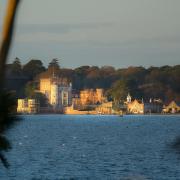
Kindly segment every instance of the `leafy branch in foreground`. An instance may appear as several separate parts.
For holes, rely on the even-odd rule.
[[[0,159],[5,167],[8,167],[9,165],[3,153],[3,151],[7,151],[11,149],[11,146],[9,141],[5,136],[5,132],[15,124],[15,122],[19,121],[19,118],[15,115],[16,105],[16,100],[14,97],[13,93],[9,92],[1,91],[0,96]]]
[[[0,50],[0,159],[5,167],[9,167],[9,165],[4,155],[3,156],[3,151],[8,151],[11,147],[10,143],[6,137],[5,138],[5,133],[14,123],[17,119],[15,112],[16,103],[15,99],[11,93],[4,91],[5,68],[7,66],[5,66],[13,35],[14,24],[15,22],[15,17],[18,5],[20,1],[21,0],[9,0],[7,6],[7,8],[3,26],[2,36]]]

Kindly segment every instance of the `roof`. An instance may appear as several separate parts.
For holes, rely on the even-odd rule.
[[[174,102],[176,101],[172,101],[165,107],[180,107],[178,104],[179,103]]]

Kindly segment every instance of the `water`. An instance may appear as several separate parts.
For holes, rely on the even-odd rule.
[[[140,180],[147,179],[155,179],[160,180],[171,179],[180,179],[180,156],[170,145],[178,134],[180,135],[180,116],[126,116],[122,117],[114,116],[79,116],[57,115],[39,115],[35,116],[24,116],[22,121],[15,127],[9,131],[7,135],[13,144],[13,149],[6,154],[11,166],[7,171],[0,163],[0,180],[48,180],[71,179],[136,179]]]

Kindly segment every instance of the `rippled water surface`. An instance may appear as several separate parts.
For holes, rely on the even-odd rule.
[[[178,134],[180,136],[180,116],[126,116],[122,117],[116,116],[78,116],[56,115],[37,115],[33,116],[24,116],[22,121],[15,127],[9,131],[7,135],[12,142],[13,148],[10,152],[5,153],[11,165],[10,169],[6,170],[0,163],[0,180],[48,180],[71,179],[153,179],[161,180],[162,179],[180,179],[180,156],[170,145]]]

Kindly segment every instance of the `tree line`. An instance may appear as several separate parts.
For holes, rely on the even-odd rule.
[[[104,66],[100,67],[96,66],[81,66],[75,69],[61,68],[59,70],[59,75],[62,77],[66,77],[72,81],[73,89],[77,90],[81,90],[87,88],[101,88],[105,89],[106,94],[109,99],[124,100],[128,92],[135,98],[142,99],[159,98],[166,102],[173,100],[180,102],[180,65],[172,66],[167,65],[160,67],[153,67],[145,68],[141,66],[137,67],[131,66],[127,68],[121,68],[117,69],[111,66]],[[6,85],[7,89],[16,91],[17,97],[21,97],[26,96],[25,91],[26,87],[29,82],[35,82],[37,75],[47,70],[47,69],[43,64],[41,60],[33,59],[26,63],[27,64],[22,65],[19,58],[15,58],[15,60],[10,64],[5,65],[7,69],[6,78]],[[55,59],[50,62],[49,66],[59,66]],[[54,60],[55,64],[52,63]]]

